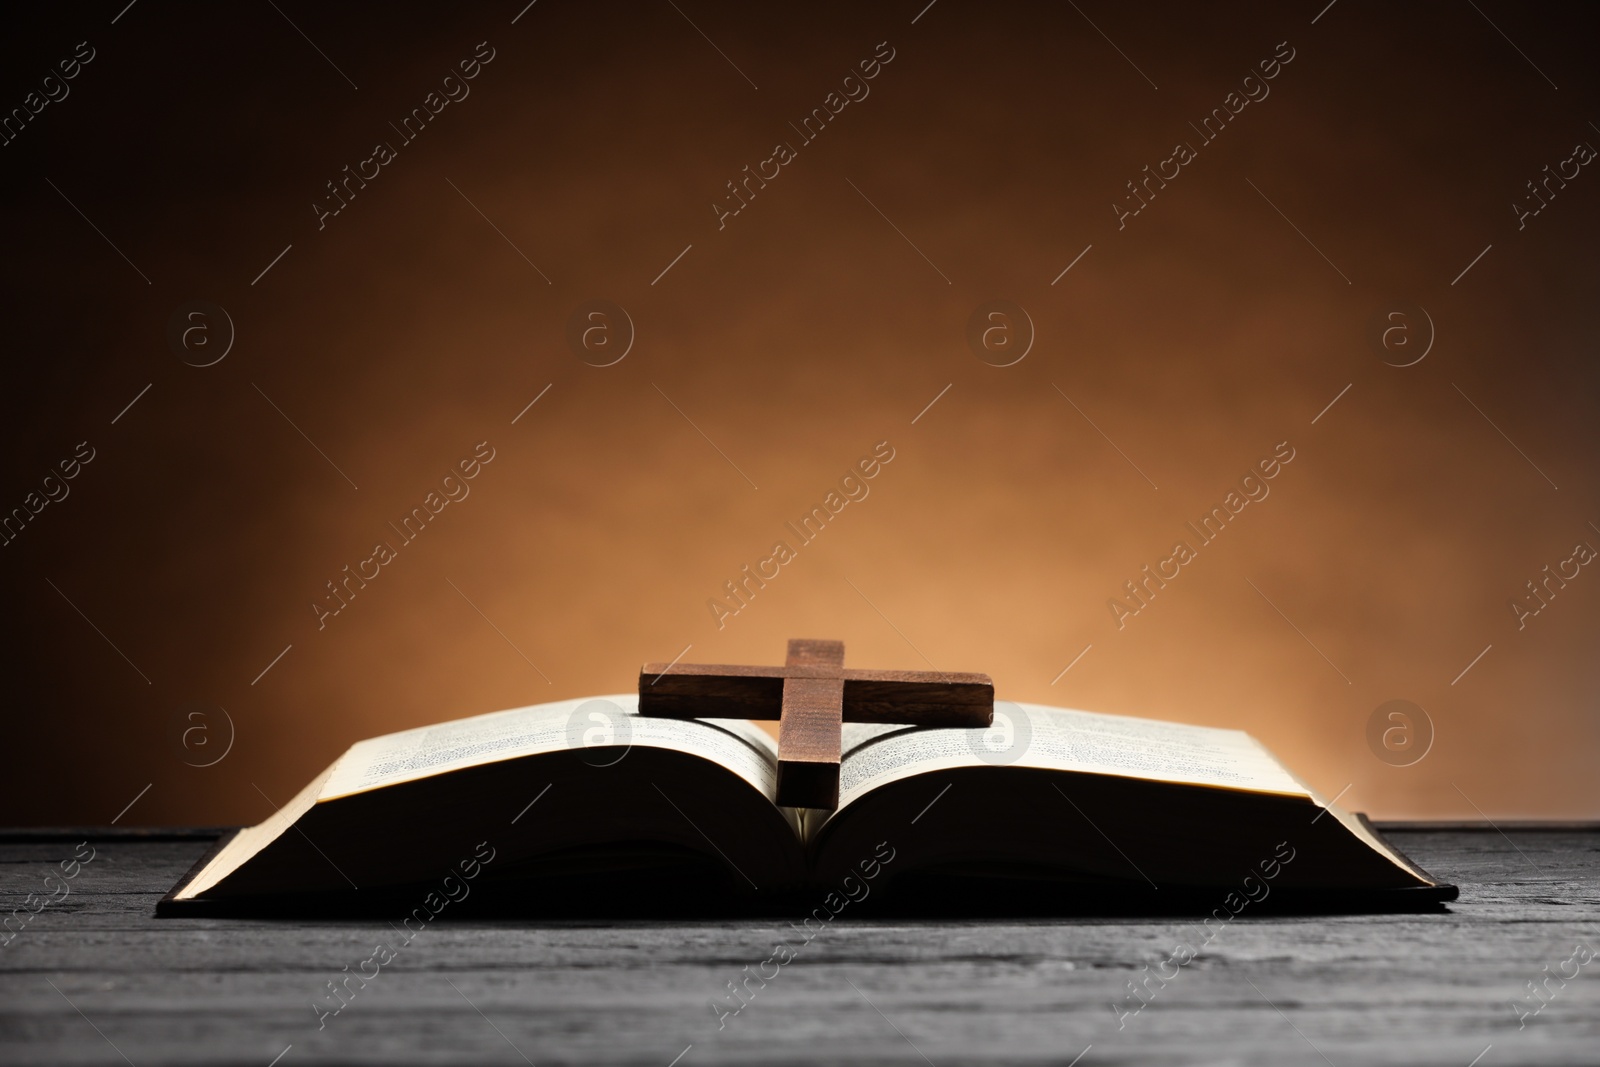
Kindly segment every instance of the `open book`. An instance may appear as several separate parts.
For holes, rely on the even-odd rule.
[[[525,914],[786,908],[822,899],[936,910],[1205,909],[1225,901],[1255,908],[1267,901],[1339,909],[1434,907],[1457,896],[1382,840],[1366,821],[1323,800],[1246,733],[1001,701],[989,730],[845,724],[838,809],[826,811],[775,806],[777,747],[767,732],[744,720],[679,720],[638,715],[636,694],[534,705],[391,734],[355,744],[272,816],[223,839],[158,906],[158,914],[334,909],[355,903],[438,901],[454,908],[468,896]]]

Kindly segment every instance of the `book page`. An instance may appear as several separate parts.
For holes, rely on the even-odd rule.
[[[947,768],[991,765],[1085,772],[1151,780],[1307,796],[1309,792],[1262,746],[1245,732],[996,700],[994,725],[987,729],[915,728],[890,724],[846,724],[841,775],[841,808],[878,786],[908,776]]]
[[[326,800],[491,762],[570,749],[589,748],[601,759],[605,746],[641,746],[670,749],[710,759],[738,775],[771,800],[776,792],[776,743],[762,730],[746,720],[678,720],[638,715],[638,694],[616,694],[602,697],[565,700],[475,716],[357,742],[338,762],[318,799]]]
[[[238,868],[259,851],[289,829],[295,821],[313,806],[334,768],[330,767],[309,782],[298,794],[258,825],[241,828],[190,882],[174,895],[174,900],[188,900],[200,896]]]

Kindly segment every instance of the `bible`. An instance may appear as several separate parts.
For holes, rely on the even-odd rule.
[[[357,742],[263,822],[226,835],[158,905],[159,915],[375,912],[398,905],[428,919],[439,912],[556,915],[795,913],[816,904],[911,914],[1182,912],[1243,909],[1434,910],[1457,894],[1389,845],[1366,819],[1323,798],[1244,732],[1029,704],[995,702],[993,724],[982,728],[844,722],[836,806],[829,810],[777,805],[779,757],[773,737],[749,720],[640,715],[637,694],[535,704]]]

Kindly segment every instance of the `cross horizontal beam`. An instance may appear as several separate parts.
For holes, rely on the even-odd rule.
[[[843,720],[861,723],[904,723],[908,725],[966,727],[974,725],[974,716],[986,716],[993,706],[993,684],[989,676],[980,673],[845,669],[828,666],[759,666],[650,663],[641,668],[639,686],[641,714],[673,718],[736,718],[770,720],[779,719],[785,678],[843,678]]]
[[[639,713],[643,715],[673,718],[737,718],[779,720],[775,803],[785,807],[834,809],[838,805],[843,722],[878,723],[933,727],[981,727],[992,723],[993,685],[987,674],[845,669],[843,641],[818,639],[790,639],[783,667],[650,663],[641,668]]]

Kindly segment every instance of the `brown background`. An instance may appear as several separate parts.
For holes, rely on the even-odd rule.
[[[1508,600],[1596,531],[1594,305],[1599,178],[1587,168],[1520,232],[1510,203],[1580,140],[1599,145],[1592,40],[1569,12],[1504,4],[1333,5],[999,7],[948,0],[876,6],[543,3],[448,10],[136,4],[7,17],[0,105],[10,109],[83,39],[98,55],[0,156],[5,242],[5,438],[0,507],[12,509],[82,440],[95,460],[0,555],[6,618],[4,821],[19,824],[107,823],[147,786],[121,824],[256,822],[356,739],[450,717],[631,687],[640,661],[776,662],[788,636],[842,637],[852,665],[989,671],[1003,697],[1249,729],[1322,791],[1379,816],[1593,816],[1600,579],[1587,568],[1520,632]],[[1120,632],[1105,603],[1282,440],[1297,456],[1228,530]],[[705,603],[882,439],[897,457],[748,607],[718,630]],[[483,439],[497,456],[420,538],[319,632],[310,604]],[[1284,40],[1296,51],[1270,88],[1121,232],[1109,205]],[[897,52],[870,88],[720,232],[710,204],[884,40]],[[310,204],[484,40],[495,60],[321,232]],[[595,297],[625,306],[638,333],[627,359],[604,370],[581,363],[564,340],[568,315]],[[1018,365],[987,366],[966,345],[967,318],[991,298],[1026,307],[1038,340]],[[218,365],[187,367],[167,345],[168,318],[196,297],[226,307],[238,340]],[[1425,707],[1435,740],[1414,766],[1391,767],[1368,749],[1368,716],[1390,698]],[[1428,309],[1438,341],[1418,365],[1387,367],[1365,338],[1369,318],[1408,301]],[[194,706],[225,707],[237,734],[226,759],[198,769],[227,739],[216,712],[208,749],[181,746],[175,724]]]

